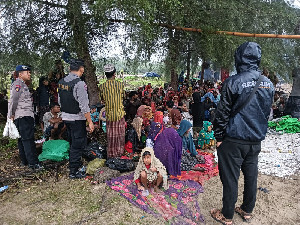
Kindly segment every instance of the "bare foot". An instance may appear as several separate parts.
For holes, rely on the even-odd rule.
[[[160,187],[154,186],[154,191],[158,193],[159,192],[160,192],[162,191],[158,188]]]
[[[142,186],[139,186],[138,189],[140,191],[144,191],[146,189]]]

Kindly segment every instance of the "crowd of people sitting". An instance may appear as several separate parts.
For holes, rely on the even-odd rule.
[[[190,151],[191,155],[195,157],[196,155],[194,151],[195,147],[202,149],[215,145],[212,128],[212,124],[217,106],[220,99],[221,82],[216,82],[206,81],[202,84],[198,81],[193,79],[189,80],[183,78],[176,89],[169,87],[167,83],[162,87],[152,87],[151,83],[138,88],[137,90],[125,91],[123,102],[125,114],[126,126],[126,134],[125,138],[124,155],[130,156],[134,156],[141,152],[144,147],[152,147],[159,148],[160,142],[165,145],[169,142],[168,138],[173,142],[175,137],[179,135],[183,141],[186,149]],[[38,88],[32,92],[36,124],[39,124],[45,140],[54,139],[67,139],[67,131],[66,126],[61,117],[60,106],[58,102],[58,81],[66,75],[61,61],[57,60],[55,64],[55,69],[51,71],[48,77],[44,76],[40,77]],[[105,103],[101,100],[101,104],[91,105],[91,118],[95,126],[96,130],[106,133]],[[274,98],[272,118],[277,118],[283,116],[286,100],[283,92],[276,92]],[[8,101],[4,92],[2,99]],[[186,136],[187,129],[190,135]],[[186,145],[193,142],[193,145]],[[98,135],[96,131],[94,135]]]
[[[81,158],[87,143],[92,141],[101,142],[99,133],[105,133],[106,137],[108,158],[118,158],[135,159],[139,160],[134,176],[135,184],[147,195],[148,184],[152,182],[156,190],[160,184],[166,185],[167,175],[178,176],[183,171],[206,171],[200,164],[205,164],[205,158],[201,155],[202,151],[218,148],[220,175],[223,185],[228,189],[222,202],[230,205],[229,212],[222,213],[218,210],[212,210],[211,215],[219,221],[231,222],[233,210],[235,191],[238,187],[234,182],[238,180],[241,164],[245,160],[241,170],[253,180],[253,186],[245,199],[256,199],[251,197],[256,190],[257,170],[257,156],[260,150],[260,143],[266,135],[269,119],[280,117],[284,114],[285,100],[281,92],[274,94],[274,88],[264,71],[264,77],[258,70],[261,55],[260,48],[256,43],[246,42],[237,49],[235,57],[238,75],[230,77],[222,86],[221,82],[206,80],[202,81],[183,79],[179,79],[177,87],[172,87],[167,84],[162,87],[153,87],[151,83],[130,91],[126,91],[123,83],[115,79],[116,75],[116,68],[109,63],[103,67],[107,80],[99,86],[100,104],[90,106],[86,83],[81,79],[85,69],[84,61],[79,59],[72,60],[70,64],[70,73],[66,76],[61,62],[56,60],[56,69],[52,71],[49,77],[41,77],[38,88],[35,92],[33,101],[35,110],[36,119],[39,123],[44,139],[67,139],[70,143],[69,166],[70,171],[69,178],[76,179],[86,177],[81,169],[82,163]],[[33,114],[30,94],[26,82],[30,81],[30,67],[23,65],[17,65],[16,70],[18,75],[11,88],[8,115],[15,123],[21,136],[18,141],[21,161],[24,165],[28,164],[29,168],[41,169],[33,144],[34,139]],[[250,208],[246,210],[238,209],[240,214],[252,211],[254,204],[246,202]],[[246,109],[247,101],[257,102]],[[272,108],[273,116],[269,117],[273,96],[274,100]],[[258,89],[261,96],[252,98]],[[251,86],[255,86],[250,94]],[[242,152],[237,157],[236,152]],[[253,177],[248,171],[253,171]]]
[[[181,170],[187,171],[192,170],[204,170],[200,167],[195,168],[195,164],[204,163],[204,159],[197,153],[196,149],[209,149],[215,147],[215,139],[212,124],[217,106],[220,99],[221,82],[216,82],[206,81],[202,83],[193,79],[189,80],[183,78],[176,89],[170,87],[167,83],[162,87],[152,87],[151,83],[148,84],[131,91],[125,91],[124,94],[123,104],[125,113],[126,128],[125,133],[125,142],[123,155],[132,158],[138,158],[145,147],[149,147],[154,149],[155,156],[159,158],[167,169],[168,173],[175,176],[179,174]],[[43,133],[43,140],[56,139],[64,139],[68,140],[68,134],[66,125],[61,116],[60,105],[58,101],[58,81],[65,76],[63,67],[61,61],[57,60],[55,68],[48,77],[44,76],[39,78],[39,86],[33,93],[33,100],[35,112],[35,119]],[[88,134],[89,141],[99,140],[99,132],[107,133],[105,102],[102,100],[100,104],[90,106],[90,110],[91,119],[95,127],[95,132],[92,134]],[[273,118],[282,116],[284,111],[285,101],[280,92],[275,93],[273,107]],[[86,130],[89,131],[88,125]]]

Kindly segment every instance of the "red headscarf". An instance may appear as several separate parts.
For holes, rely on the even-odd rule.
[[[154,122],[157,122],[161,124],[161,125],[165,124],[163,123],[163,119],[164,117],[163,112],[159,111],[157,111],[156,113],[155,111],[154,118]]]

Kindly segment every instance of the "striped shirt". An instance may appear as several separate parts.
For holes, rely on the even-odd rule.
[[[124,86],[122,82],[115,80],[110,80],[108,79],[107,81],[99,86],[100,92],[100,99],[105,100],[106,118],[109,121],[118,121],[124,117],[125,113],[123,104],[124,90]]]

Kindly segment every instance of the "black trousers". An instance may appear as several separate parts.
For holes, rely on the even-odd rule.
[[[37,155],[36,148],[34,140],[34,118],[29,116],[24,117],[13,120],[18,130],[21,137],[21,138],[18,139],[18,145],[20,158],[23,164],[25,165],[29,164],[30,165],[34,165],[38,163],[39,163],[39,161]]]
[[[244,175],[244,185],[243,202],[241,206],[242,210],[248,213],[252,213],[255,205],[256,199],[257,186],[258,166],[257,168],[258,160],[258,155],[261,150],[261,146],[260,142],[252,143],[244,143],[242,144],[231,139],[225,139],[222,143],[217,150],[218,156],[218,162],[220,178],[223,185],[223,205],[222,212],[224,216],[228,219],[232,219],[233,217],[235,205],[238,195],[238,181],[241,169]]]
[[[84,120],[78,120],[76,121],[65,121],[65,123],[67,127],[70,143],[69,164],[70,174],[75,174],[82,165],[81,157],[86,146],[87,139],[86,126],[86,121]]]

